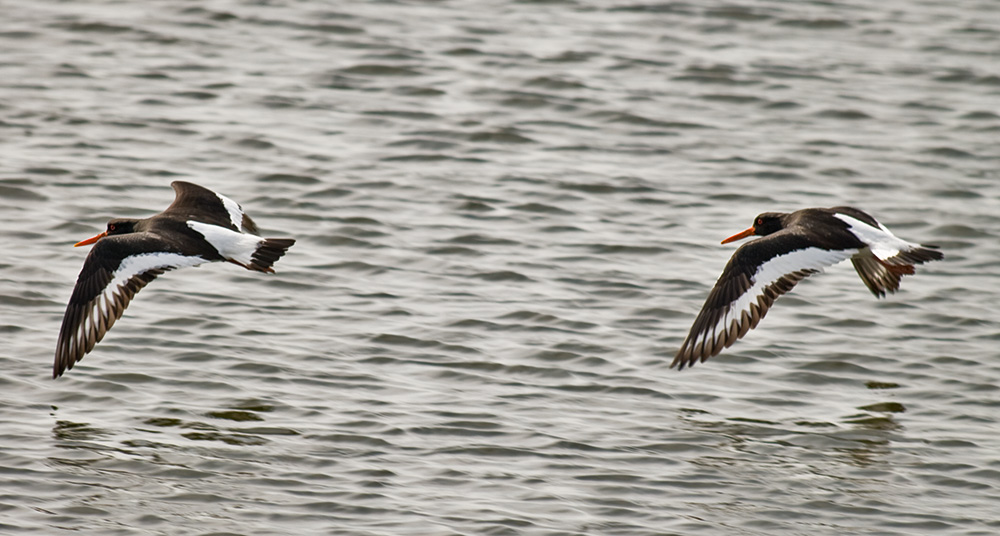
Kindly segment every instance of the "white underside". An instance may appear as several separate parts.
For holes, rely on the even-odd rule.
[[[243,265],[249,265],[252,261],[253,254],[264,239],[258,236],[246,233],[241,233],[215,225],[190,220],[186,222],[189,227],[200,234],[224,257],[229,260],[235,261]]]
[[[745,311],[749,316],[751,304],[756,303],[759,297],[763,295],[764,289],[774,283],[784,275],[803,270],[813,270],[822,271],[825,267],[834,265],[847,259],[860,251],[855,249],[832,251],[814,247],[797,250],[773,258],[759,266],[757,271],[752,277],[753,284],[750,289],[733,302],[711,332],[704,334],[708,340],[714,340],[717,335],[721,335],[732,326],[734,321],[739,321]]]
[[[881,224],[876,228],[850,216],[848,216],[837,212],[836,217],[848,224],[848,230],[860,240],[866,243],[874,255],[881,260],[886,260],[897,255],[902,251],[909,251],[919,247],[919,245],[908,242],[897,237]]]

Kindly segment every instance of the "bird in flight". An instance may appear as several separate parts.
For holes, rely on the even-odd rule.
[[[56,348],[52,378],[57,378],[91,351],[120,317],[137,292],[158,276],[169,270],[217,261],[227,261],[253,271],[273,273],[272,265],[295,243],[295,239],[261,238],[255,224],[236,202],[222,195],[189,182],[176,181],[171,184],[176,198],[166,210],[147,219],[117,218],[110,220],[105,231],[91,238],[78,242],[75,246],[94,245],[85,261],[65,312]]]
[[[751,227],[722,241],[724,244],[755,235],[763,237],[743,245],[733,254],[697,316],[690,331],[671,364],[679,370],[716,355],[755,328],[779,296],[789,291],[801,280],[843,260],[850,259],[863,282],[877,298],[898,290],[901,276],[915,273],[914,265],[944,258],[935,246],[924,246],[901,240],[869,214],[851,207],[809,208],[789,213],[768,212],[758,215]]]

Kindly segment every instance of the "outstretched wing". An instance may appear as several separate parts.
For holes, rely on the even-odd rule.
[[[162,213],[179,215],[184,219],[188,219],[196,209],[199,215],[198,221],[221,226],[239,232],[243,232],[258,235],[259,231],[256,225],[250,217],[245,214],[241,206],[231,199],[201,186],[186,181],[175,181],[170,184],[175,191],[175,201]]]
[[[195,266],[208,261],[200,257],[194,257],[163,251],[164,243],[156,235],[143,232],[102,238],[94,245],[85,261],[66,309],[57,344],[52,378],[57,378],[83,358],[86,353],[90,352],[119,318],[137,292],[163,272],[186,266]]]
[[[711,292],[671,365],[681,369],[718,354],[756,326],[779,296],[791,290],[800,280],[823,269],[851,257],[858,249],[831,250],[815,246],[807,237],[790,230],[783,230],[745,244],[735,252]]]

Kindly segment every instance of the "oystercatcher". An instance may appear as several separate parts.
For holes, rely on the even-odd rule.
[[[170,184],[175,191],[175,201],[161,213],[145,219],[117,218],[110,220],[104,232],[74,245],[79,246],[94,244],[84,263],[64,316],[55,353],[53,378],[57,378],[89,352],[121,316],[135,294],[156,277],[172,269],[225,260],[253,271],[273,273],[272,265],[295,243],[294,239],[261,238],[255,224],[235,201],[190,182],[176,181]]]
[[[915,273],[914,265],[944,258],[935,246],[924,246],[899,239],[868,213],[850,207],[804,209],[789,213],[761,213],[751,227],[722,241],[723,245],[755,234],[763,237],[743,245],[734,253],[711,292],[671,365],[681,369],[718,354],[756,326],[779,296],[791,290],[800,280],[829,266],[850,258],[861,279],[877,298],[898,290],[901,276]]]

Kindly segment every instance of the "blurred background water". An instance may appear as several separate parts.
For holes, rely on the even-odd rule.
[[[0,534],[545,534],[738,534],[991,535],[1000,532],[1000,320],[1000,172],[1000,5],[990,1],[762,2],[359,2],[231,1],[74,2],[6,0],[0,22],[0,332]],[[718,244],[763,211],[848,204],[867,210],[907,240],[940,245],[947,259],[922,267],[889,299],[875,301],[847,263],[803,282],[745,340],[706,363],[678,373],[667,366],[733,248]],[[63,379],[48,378],[61,316],[86,252],[69,246],[101,230],[110,216],[149,216],[170,204],[172,179],[191,180],[235,198],[267,235],[299,239],[271,277],[219,264],[165,274],[143,291],[105,340]]]

